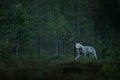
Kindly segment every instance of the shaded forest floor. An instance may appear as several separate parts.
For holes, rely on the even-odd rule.
[[[18,55],[20,56],[12,55],[0,55],[0,80],[9,80],[7,79],[15,80],[13,79],[20,80],[119,80],[120,78],[119,73],[120,75],[120,62],[112,59],[113,60],[107,59],[101,60],[97,60],[97,61],[93,59],[88,60],[84,59],[81,59],[77,61],[74,60],[74,57],[59,56],[47,56],[27,55]]]

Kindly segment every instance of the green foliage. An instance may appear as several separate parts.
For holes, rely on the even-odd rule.
[[[74,51],[74,46],[73,42],[76,40],[82,42],[83,45],[89,45],[94,46],[96,50],[99,57],[100,58],[105,58],[108,56],[113,56],[115,59],[119,54],[118,55],[119,40],[119,35],[118,31],[114,31],[114,27],[118,26],[118,22],[112,21],[116,19],[116,15],[118,15],[119,8],[118,3],[119,5],[119,1],[113,1],[114,6],[110,7],[111,3],[112,5],[112,0],[108,3],[109,4],[107,7],[107,2],[105,1],[101,2],[103,1],[82,0],[78,1],[79,0],[69,0],[71,1],[63,0],[49,0],[51,1],[43,0],[36,0],[32,1],[32,0],[28,1],[30,0],[23,1],[25,0],[21,0],[15,1],[17,0],[13,0],[11,1],[7,0],[0,3],[0,39],[3,43],[0,47],[2,51],[4,47],[6,53],[10,52],[13,53],[17,52],[17,45],[19,45],[19,47],[18,52],[22,54],[28,53],[33,54],[40,50],[41,54],[42,52],[49,53],[61,53],[71,55],[73,55]],[[107,17],[104,16],[109,13],[106,12],[111,12]],[[111,10],[107,9],[108,6]],[[6,44],[6,40],[8,40],[7,42]],[[105,17],[105,20],[103,20],[104,18]]]
[[[1,21],[1,25],[0,29],[1,33],[1,37],[0,37],[1,39],[0,40],[3,41],[4,41],[3,43],[5,42],[6,47],[7,46],[6,48],[4,46],[4,45],[3,46],[1,45],[0,49],[1,47],[1,49],[4,48],[3,50],[7,51],[5,52],[7,53],[12,51],[12,52],[13,54],[14,52],[12,50],[13,46],[14,46],[14,51],[15,51],[16,46],[17,48],[18,39],[20,44],[19,47],[20,45],[21,47],[21,50],[20,47],[19,48],[20,50],[18,51],[22,50],[23,51],[22,47],[23,49],[24,47],[22,46],[26,46],[25,45],[32,37],[32,32],[30,26],[28,25],[29,21],[28,21],[30,18],[30,14],[28,14],[27,10],[24,8],[22,4],[17,4],[15,5],[11,5],[9,9],[3,8],[2,7],[3,12],[1,12],[2,16],[1,14],[2,18],[0,20]],[[5,12],[7,13],[6,15],[4,11],[8,11],[9,12]],[[6,45],[6,41],[7,39],[7,43]],[[9,49],[7,48],[8,47],[9,47]]]
[[[0,53],[3,54],[9,53],[9,42],[6,38],[6,40],[0,40]]]

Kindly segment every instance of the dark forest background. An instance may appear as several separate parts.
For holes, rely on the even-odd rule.
[[[43,55],[48,57],[52,55],[55,59],[59,59],[59,56],[64,56],[65,60],[75,57],[77,54],[76,55],[75,45],[75,41],[80,42],[84,45],[90,45],[94,47],[97,53],[98,57],[99,60],[106,59],[108,59],[108,61],[119,61],[120,59],[120,27],[119,29],[120,23],[120,0],[0,0],[0,50],[1,62],[4,60],[8,59],[9,62],[9,57],[14,56],[18,59],[19,56],[20,60],[21,60],[20,56],[24,56],[24,59],[29,58],[27,57],[25,58],[26,55],[36,55],[37,59],[40,57],[42,58]],[[105,63],[105,70],[108,69]],[[44,62],[47,58],[46,57],[43,61],[44,64]],[[32,57],[33,61],[36,58]],[[6,63],[2,63],[0,64],[2,65]]]

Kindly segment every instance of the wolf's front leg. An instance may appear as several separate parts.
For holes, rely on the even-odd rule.
[[[76,60],[81,56],[79,55],[74,59]]]
[[[77,57],[74,59],[77,60],[80,56],[80,51],[81,50],[77,49],[77,53],[78,53]]]

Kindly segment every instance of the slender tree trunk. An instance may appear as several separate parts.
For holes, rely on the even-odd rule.
[[[41,0],[37,0],[37,7],[36,7],[38,11],[38,17],[40,17],[36,19],[39,19],[35,21],[37,21],[36,24],[37,22],[36,27],[37,25],[36,32],[36,41],[37,53],[39,56],[41,53],[41,24],[38,23],[41,18]]]
[[[62,46],[63,44],[62,49],[64,56],[65,54],[65,43],[63,38],[63,42]]]
[[[19,55],[19,51],[20,45],[19,39],[17,39],[16,50],[16,55]]]
[[[59,36],[57,31],[58,31],[56,27],[56,43],[57,41],[56,46],[56,53],[59,57],[59,52],[60,54],[59,50],[60,46],[59,48]]]
[[[37,36],[36,44],[37,50],[37,54],[40,55],[41,49],[41,43],[40,45],[41,41],[39,40],[41,40],[39,36]]]
[[[55,46],[56,44],[55,51],[56,55],[58,55],[58,43],[56,39]]]
[[[78,13],[78,4],[76,0],[75,11],[76,15],[75,16],[75,22],[74,35],[74,43],[73,41],[74,47],[74,55],[76,55],[76,53],[75,42],[77,39],[77,31],[78,23],[77,25],[78,21],[78,17],[77,19],[78,15],[77,17]]]

